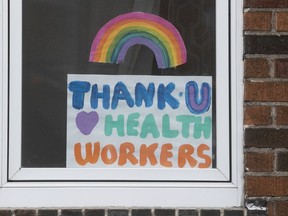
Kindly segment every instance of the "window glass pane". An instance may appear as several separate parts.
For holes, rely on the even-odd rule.
[[[22,116],[22,167],[66,167],[66,138],[67,106],[67,74],[143,75],[192,76],[211,76],[213,85],[212,107],[213,117],[212,131],[213,149],[213,167],[216,167],[215,158],[215,114],[216,110],[215,103],[216,60],[215,53],[215,0],[97,0],[23,0],[23,45],[22,49],[23,59],[22,67],[23,71]],[[97,33],[105,23],[118,16],[133,11],[140,11],[158,15],[171,23],[177,28],[183,39],[187,50],[187,63],[176,67],[165,69],[158,69],[154,54],[148,47],[141,45],[132,46],[128,51],[123,64],[108,64],[89,62],[89,56],[92,43]]]

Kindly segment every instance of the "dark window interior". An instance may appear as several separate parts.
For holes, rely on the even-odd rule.
[[[88,0],[23,0],[23,68],[22,123],[22,167],[66,167],[66,128],[67,74],[126,74],[157,75],[190,75],[213,76],[213,138],[215,142],[215,74],[216,70],[215,43],[215,0]],[[140,11],[152,13],[159,15],[171,22],[179,31],[183,38],[187,48],[188,60],[186,64],[170,69],[158,69],[153,53],[144,46],[135,46],[129,50],[124,63],[120,65],[93,63],[88,62],[91,44],[96,34],[102,26],[114,17],[132,11]],[[214,158],[215,160],[215,144],[214,146]],[[217,166],[214,160],[213,167]]]

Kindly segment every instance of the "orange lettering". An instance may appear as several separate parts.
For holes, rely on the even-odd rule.
[[[133,165],[134,165],[138,163],[138,161],[136,157],[132,154],[135,152],[135,148],[133,144],[128,142],[127,142],[120,144],[120,149],[118,165],[122,166],[126,164],[128,159]]]
[[[163,145],[162,145],[160,157],[160,164],[163,166],[168,167],[172,167],[172,162],[168,161],[168,158],[174,157],[173,156],[172,152],[169,151],[173,149],[173,148],[172,144],[168,143]]]
[[[102,161],[106,164],[113,164],[117,159],[117,152],[115,147],[113,146],[115,145],[110,144],[108,145],[107,145],[102,149],[101,154]],[[110,159],[108,155],[108,154],[108,150],[110,153]]]
[[[90,143],[86,143],[85,146],[86,152],[86,156],[85,160],[82,156],[81,148],[81,144],[79,143],[75,144],[74,147],[74,151],[75,159],[78,164],[82,166],[86,165],[88,163],[95,164],[98,160],[99,158],[100,146],[99,142],[95,142],[97,143],[94,143],[94,150],[92,155],[92,144]]]
[[[192,155],[194,152],[194,147],[188,144],[184,144],[179,147],[178,156],[178,165],[181,169],[182,168],[185,166],[187,160],[191,167],[195,167],[197,165],[197,161],[192,157]]]
[[[203,153],[205,150],[209,150],[210,149],[209,146],[206,145],[206,144],[203,144],[199,145],[199,146],[197,150],[197,155],[201,158],[205,160],[205,163],[201,163],[197,166],[200,168],[209,168],[211,164],[212,161],[210,156],[206,155]]]
[[[154,153],[158,147],[158,145],[159,144],[155,143],[148,146],[144,144],[140,146],[140,166],[145,166],[147,163],[147,159],[149,159],[151,165],[155,165],[157,164],[157,160]]]

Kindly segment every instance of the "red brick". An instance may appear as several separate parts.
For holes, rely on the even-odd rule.
[[[246,194],[248,197],[265,196],[274,196],[281,197],[288,196],[288,176],[246,176],[246,183],[245,181]]]
[[[276,30],[280,32],[283,32],[288,31],[288,12],[279,12],[277,13],[276,14]]]
[[[279,125],[288,125],[288,106],[278,106],[280,107],[276,107],[276,124]]]
[[[39,209],[38,211],[38,215],[36,216],[58,216],[58,210],[56,209]]]
[[[248,78],[252,77],[259,78],[264,78],[269,77],[269,71],[270,69],[268,60],[263,58],[252,58],[250,59],[245,59],[244,64],[245,77]]]
[[[244,0],[244,7],[247,8],[249,7],[254,8],[284,8],[288,7],[288,0]]]
[[[208,209],[205,209],[201,210],[201,211],[200,215],[203,216],[220,216],[221,215],[220,210],[212,210]],[[165,216],[167,215],[162,215]]]
[[[14,216],[32,216],[36,215],[36,210],[32,209],[34,210],[30,209],[32,210],[28,209],[22,209],[24,210],[20,209],[16,209],[18,210],[15,210],[14,214],[16,215]]]
[[[107,215],[105,213],[105,209],[85,209],[85,211],[84,215],[87,216],[103,216]]]
[[[282,129],[262,128],[249,128],[245,129],[245,147],[248,148],[252,147],[259,148],[288,148],[288,129]]]
[[[82,216],[82,210],[80,209],[62,209],[61,212],[61,216]]]
[[[132,209],[131,214],[131,216],[152,216],[152,212],[151,209]],[[182,211],[179,211],[179,215],[181,216],[180,213]]]
[[[244,30],[249,31],[267,31],[271,30],[271,23],[272,13],[270,12],[247,12],[245,13],[244,14]]]
[[[271,108],[272,107],[266,106],[247,106],[245,107],[244,120],[244,124],[247,125],[269,125],[272,123]]]
[[[277,55],[282,54],[288,54],[288,35],[269,35],[249,34],[245,34],[244,37],[244,54],[273,54]]]
[[[288,82],[246,82],[245,85],[245,101],[250,101],[269,102],[288,102]]]
[[[268,216],[275,216],[274,212],[275,210],[274,211],[275,207],[274,208],[275,204],[275,203],[271,201],[268,202],[266,208],[267,206],[267,210]]]
[[[276,69],[275,74],[277,78],[288,78],[288,59],[277,59],[276,62]]]
[[[287,172],[288,170],[288,152],[280,152],[278,153],[277,164],[277,171],[283,171]]]
[[[175,210],[173,209],[155,209],[154,212],[155,216],[174,216],[175,214]]]
[[[0,209],[0,216],[12,216],[13,214],[12,210]]]
[[[245,168],[246,168],[248,172],[271,172],[273,171],[274,157],[274,153],[269,152],[267,153],[248,152],[245,155]]]
[[[276,212],[275,216],[287,216],[288,212],[288,201],[279,201],[275,202],[275,214]]]
[[[128,216],[129,214],[129,210],[125,209],[109,209],[108,212],[108,216],[119,216],[117,215],[122,216]]]

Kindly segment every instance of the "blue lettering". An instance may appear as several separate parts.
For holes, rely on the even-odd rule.
[[[118,105],[118,101],[121,100],[126,100],[126,102],[129,107],[133,107],[134,105],[134,101],[131,96],[126,86],[123,82],[119,82],[115,85],[114,94],[112,100],[111,108],[114,109],[116,109]]]
[[[90,99],[91,106],[94,110],[95,109],[98,107],[98,99],[101,98],[103,99],[103,108],[105,109],[109,109],[110,105],[110,86],[108,85],[103,85],[103,91],[102,93],[98,92],[98,88],[97,84],[96,84],[92,86],[91,98]]]
[[[142,104],[143,99],[145,103],[145,107],[151,107],[153,104],[153,100],[155,92],[155,88],[154,83],[149,83],[149,85],[147,89],[145,87],[142,83],[137,83],[135,87],[135,103],[137,107],[140,107]]]
[[[199,89],[198,85],[195,81],[191,81],[186,84],[186,88],[185,95],[186,105],[190,112],[196,114],[200,114],[204,113],[209,110],[211,103],[211,88],[209,84],[207,83],[203,83],[201,89],[199,98]]]
[[[165,108],[165,103],[169,104],[172,109],[177,109],[179,106],[179,101],[171,95],[175,88],[175,84],[171,82],[165,87],[164,84],[160,84],[158,88],[158,107],[161,111],[162,110]]]
[[[68,87],[71,92],[73,92],[72,100],[72,104],[73,108],[80,110],[81,109],[84,107],[84,99],[85,93],[89,91],[91,86],[89,82],[81,81],[72,81],[74,82],[70,82]]]

